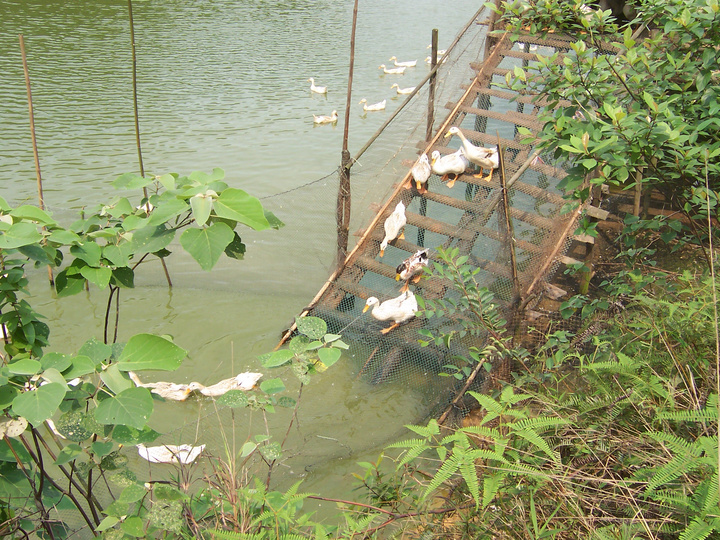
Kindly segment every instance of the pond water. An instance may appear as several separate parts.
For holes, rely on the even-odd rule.
[[[331,174],[340,163],[353,3],[349,0],[284,1],[236,0],[137,0],[133,5],[136,41],[141,138],[145,170],[153,173],[225,170],[227,182],[256,196],[289,227],[308,217],[334,225],[334,216],[312,213],[313,195],[299,191],[289,204],[275,205],[272,197]],[[81,208],[109,200],[117,194],[109,183],[122,173],[138,170],[133,114],[131,56],[127,1],[0,0],[4,26],[0,39],[0,177],[1,195],[13,205],[36,202],[35,175],[18,33],[25,36],[46,205],[61,220],[70,220]],[[178,253],[168,262],[175,287],[169,290],[157,263],[140,272],[135,290],[122,290],[119,340],[140,332],[171,334],[190,354],[180,370],[165,377],[177,382],[199,381],[208,385],[243,370],[259,371],[257,356],[274,348],[280,335],[328,278],[334,243],[314,242],[277,251],[275,231],[241,232],[249,250],[244,261],[222,261],[215,272],[205,273],[192,261]],[[375,459],[384,444],[403,431],[403,424],[419,421],[426,413],[423,374],[404,383],[371,386],[357,377],[358,365],[347,360],[318,378],[304,391],[299,430],[294,430],[294,444],[303,446],[284,468],[291,478],[307,477],[309,488],[333,496],[349,496],[349,467],[359,459]],[[403,87],[416,85],[427,75],[426,57],[433,27],[439,29],[439,48],[445,48],[480,6],[475,0],[362,0],[359,9],[350,133],[350,154],[360,148],[399,104],[389,86],[396,81]],[[70,353],[91,337],[101,339],[107,292],[95,290],[58,302],[39,273],[31,285],[32,302],[50,323],[52,349]],[[208,401],[159,404],[152,425],[170,436],[166,443],[194,442],[199,418],[209,418],[201,428],[214,454],[223,452],[219,427],[229,427]],[[418,60],[418,66],[400,77],[381,76],[378,66],[394,55],[400,60]],[[342,114],[337,126],[313,126],[312,114],[329,114],[334,108]],[[358,103],[365,96],[370,103],[389,98],[386,112],[364,115]],[[310,94],[308,77],[330,88],[327,95]],[[241,445],[249,430],[241,414],[235,417]],[[293,249],[318,264],[294,264]]]

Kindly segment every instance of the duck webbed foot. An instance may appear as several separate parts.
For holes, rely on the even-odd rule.
[[[392,330],[399,326],[399,323],[394,323],[394,324],[387,328],[382,329],[381,332],[382,334],[386,334],[390,332]]]

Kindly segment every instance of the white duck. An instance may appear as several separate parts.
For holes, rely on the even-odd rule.
[[[490,182],[492,177],[493,170],[499,168],[499,155],[496,149],[476,146],[469,141],[458,127],[452,126],[445,136],[446,138],[456,134],[461,139],[463,151],[469,162],[479,166],[481,170],[479,174],[474,175],[475,178],[480,178]],[[489,169],[491,173],[485,178],[481,169]]]
[[[399,296],[395,298],[387,300],[381,303],[376,297],[369,297],[363,310],[365,312],[372,307],[371,315],[379,321],[387,321],[392,320],[393,324],[389,327],[381,330],[381,334],[386,334],[401,324],[413,318],[418,310],[417,300],[412,292],[408,290],[404,292]]]
[[[410,61],[398,62],[396,57],[392,56],[389,60],[394,62],[395,67],[416,67],[417,63],[417,60]]]
[[[401,75],[405,73],[406,67],[387,68],[384,63],[379,66],[379,69],[382,69],[385,74],[397,74]]]
[[[317,115],[313,114],[314,122],[316,124],[322,124],[333,123],[337,122],[338,118],[337,111],[333,110],[331,115]]]
[[[312,83],[311,84],[310,90],[315,93],[322,94],[326,94],[327,92],[327,86],[316,86],[315,83],[314,78],[312,78],[312,77],[307,80]]]
[[[404,239],[404,234],[402,230],[406,224],[407,220],[405,212],[406,208],[403,202],[401,200],[396,206],[394,211],[386,219],[383,225],[385,233],[385,235],[380,245],[380,257],[384,257],[384,252],[389,242],[397,238]]]
[[[399,88],[399,84],[395,83],[390,87],[391,89],[396,88],[396,93],[404,95],[412,93],[415,89],[416,87]]]
[[[437,63],[439,64],[444,62],[446,61],[446,57],[442,56],[439,53],[438,55],[438,59]],[[432,62],[431,56],[427,56],[425,59],[425,63],[427,64],[431,64]]]
[[[367,100],[364,98],[358,103],[363,105],[363,110],[367,112],[368,111],[377,111],[384,110],[386,106],[386,100],[373,104],[368,105]]]
[[[448,188],[452,188],[459,175],[463,174],[469,165],[468,159],[465,155],[462,146],[457,152],[443,156],[436,150],[431,153],[431,167],[433,172],[441,177],[442,181],[446,181],[450,174],[454,175],[453,179],[447,183]]]
[[[423,153],[411,168],[411,174],[415,182],[418,193],[423,194],[427,192],[427,182],[432,172],[431,166],[427,154]]]

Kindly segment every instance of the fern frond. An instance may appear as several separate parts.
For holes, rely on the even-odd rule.
[[[430,448],[427,444],[427,439],[408,439],[410,440],[400,441],[387,445],[386,448],[414,448],[422,445],[426,448]]]
[[[403,456],[398,463],[397,467],[401,467],[408,463],[412,461],[429,448],[424,445],[419,445],[408,449],[404,454],[403,452]]]
[[[490,474],[485,474],[483,482],[483,496],[482,505],[485,509],[495,497],[499,488],[507,475],[507,472],[497,472]]]
[[[680,535],[678,540],[705,540],[715,529],[715,527],[707,523],[701,517],[696,517]]]
[[[494,428],[490,428],[483,426],[470,426],[459,429],[465,433],[479,435],[488,439],[495,441],[503,438],[498,430]]]
[[[658,469],[650,480],[646,488],[646,494],[651,494],[655,489],[672,481],[681,476],[689,473],[697,469],[701,466],[695,456],[687,454],[674,456],[672,460]]]
[[[441,485],[449,480],[453,475],[457,473],[461,464],[456,454],[452,454],[448,459],[444,461],[442,465],[435,475],[425,491],[425,496],[427,496]]]
[[[548,455],[551,460],[556,463],[560,462],[559,455],[551,449],[547,442],[534,431],[530,430],[519,430],[514,433],[521,437],[535,446]]]
[[[475,398],[478,402],[488,413],[485,418],[485,421],[487,421],[498,416],[502,414],[504,409],[502,405],[493,399],[489,396],[468,390],[468,394]]]
[[[655,419],[662,420],[698,422],[718,422],[718,414],[717,409],[712,410],[708,409],[703,409],[701,410],[691,410],[658,412]]]
[[[677,490],[657,490],[653,495],[653,500],[662,505],[668,506],[669,507],[681,509],[685,511],[689,510],[693,511],[697,511],[697,508],[692,499],[688,495]]]
[[[531,430],[539,433],[549,428],[554,427],[564,426],[571,423],[569,420],[562,418],[556,418],[545,416],[539,416],[541,417],[528,418],[509,425],[513,430],[524,431]]]
[[[432,438],[434,436],[439,435],[440,431],[438,423],[435,419],[431,419],[426,426],[416,425],[406,425],[405,427],[418,434],[428,439]]]
[[[262,536],[261,535],[253,534],[242,533],[231,531],[218,530],[208,530],[202,531],[201,538],[217,538],[225,540],[261,540]]]
[[[648,432],[647,435],[654,440],[658,442],[663,443],[673,452],[677,454],[681,453],[686,454],[690,454],[696,457],[700,457],[701,450],[696,442],[690,442],[682,438],[666,432]]]
[[[464,479],[469,491],[475,501],[477,509],[481,503],[479,491],[479,484],[477,472],[475,465],[474,460],[470,459],[471,460],[463,460],[460,465],[459,469],[463,479]]]
[[[718,504],[720,501],[720,493],[718,489],[718,471],[708,480],[704,480],[695,491],[693,498],[694,502],[702,509],[703,516],[713,512],[717,513]]]

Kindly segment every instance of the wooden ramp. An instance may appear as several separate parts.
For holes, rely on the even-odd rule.
[[[398,295],[401,284],[395,281],[395,268],[398,263],[421,248],[430,248],[431,259],[435,247],[456,247],[479,269],[478,280],[494,292],[499,303],[508,307],[528,304],[531,297],[542,292],[543,284],[564,260],[582,208],[562,215],[561,208],[566,202],[556,187],[565,174],[563,170],[546,164],[517,131],[520,126],[535,133],[543,127],[536,116],[542,103],[535,103],[531,97],[496,87],[513,65],[535,59],[535,54],[526,52],[531,44],[556,50],[567,50],[570,42],[556,37],[546,41],[523,35],[523,42],[513,41],[506,35],[496,39],[486,38],[485,61],[473,66],[475,76],[462,85],[464,93],[459,101],[443,104],[448,114],[431,141],[418,142],[418,152],[447,154],[456,151],[460,143],[457,137],[445,138],[450,126],[457,126],[470,141],[477,145],[498,146],[503,154],[502,166],[490,183],[474,177],[475,169],[461,176],[451,190],[433,174],[428,184],[429,191],[421,196],[411,184],[410,168],[361,234],[356,245],[301,316],[309,314],[324,318],[332,328],[350,339],[365,342],[371,355],[386,357],[384,371],[411,355],[435,366],[444,363],[441,352],[417,344],[417,330],[430,322],[416,319],[385,335],[378,331],[385,325],[360,312],[369,295],[384,300]],[[379,257],[379,247],[384,235],[383,223],[399,201],[403,201],[407,208],[405,239],[392,241],[383,258]],[[438,298],[451,294],[445,282],[425,278],[412,289],[422,298]],[[292,327],[284,336],[281,344],[292,334]]]

